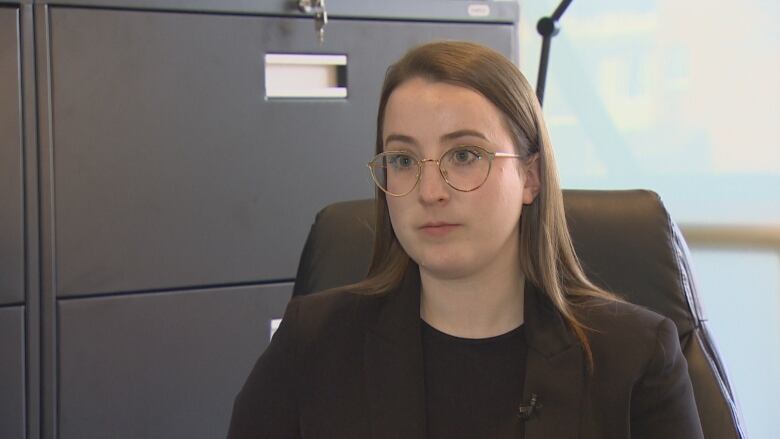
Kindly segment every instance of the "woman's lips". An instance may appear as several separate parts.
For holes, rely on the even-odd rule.
[[[438,237],[447,235],[455,229],[460,226],[459,224],[439,223],[432,223],[430,224],[423,225],[420,229],[423,233],[429,236]]]

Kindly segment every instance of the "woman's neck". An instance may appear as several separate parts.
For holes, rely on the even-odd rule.
[[[454,336],[466,338],[484,338],[499,335],[510,331],[523,324],[524,298],[524,276],[516,264],[510,267],[492,266],[478,274],[464,278],[452,279],[438,278],[421,267],[420,274],[422,290],[421,295],[420,315],[428,324],[441,331]]]

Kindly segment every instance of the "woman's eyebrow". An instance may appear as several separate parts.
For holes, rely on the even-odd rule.
[[[487,137],[482,133],[478,131],[470,129],[463,129],[442,135],[440,139],[442,142],[450,140],[454,140],[463,137],[475,137],[488,141]],[[389,134],[385,140],[385,144],[395,141],[412,145],[417,145],[417,141],[411,136],[400,134]]]
[[[410,136],[399,134],[389,134],[385,140],[385,144],[395,141],[399,142],[413,145],[417,145],[416,140]]]
[[[441,136],[441,141],[453,140],[458,138],[465,137],[475,137],[480,138],[487,141],[488,140],[485,135],[478,131],[467,129],[463,129],[465,130],[460,130],[449,133]]]

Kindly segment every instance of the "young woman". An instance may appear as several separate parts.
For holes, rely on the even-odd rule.
[[[579,264],[567,229],[551,145],[535,95],[517,68],[500,54],[479,45],[462,42],[437,42],[413,49],[387,71],[379,105],[375,159],[368,163],[377,186],[377,221],[373,260],[367,279],[357,284],[292,300],[277,334],[257,363],[236,400],[228,438],[534,438],[702,438],[690,381],[673,322],[652,312],[626,303],[590,283]]]

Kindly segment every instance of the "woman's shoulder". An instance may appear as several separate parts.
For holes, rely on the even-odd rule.
[[[331,289],[295,296],[291,300],[291,304],[293,303],[300,308],[310,310],[332,311],[337,310],[346,306],[355,305],[360,299],[361,294],[355,292],[348,288],[334,288]]]
[[[590,298],[576,306],[576,312],[583,324],[596,330],[620,329],[634,331],[655,331],[658,326],[666,317],[645,307],[624,301],[601,298]]]
[[[675,350],[679,351],[678,335],[676,326],[672,320],[644,307],[630,303],[603,299],[595,299],[584,305],[578,307],[578,315],[585,326],[594,356],[596,361],[611,363],[622,370],[635,368],[637,373],[641,373],[652,359],[664,351]]]
[[[335,332],[354,329],[356,325],[363,324],[368,317],[373,304],[380,302],[384,296],[359,292],[346,288],[337,288],[293,297],[285,314],[285,319],[290,318],[295,326],[297,334],[305,339],[326,334],[331,335]]]

